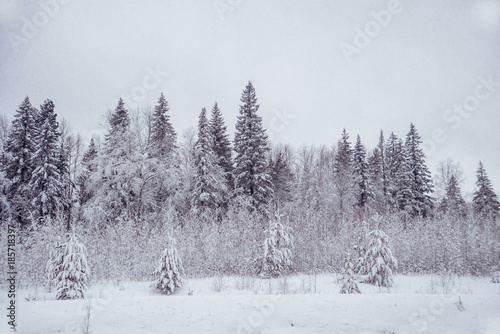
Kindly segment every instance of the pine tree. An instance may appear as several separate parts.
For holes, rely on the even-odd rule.
[[[447,213],[456,216],[465,216],[466,212],[466,204],[461,194],[460,188],[456,179],[455,175],[452,175],[448,183],[445,196],[442,201],[440,206],[440,210],[445,213]]]
[[[132,148],[130,144],[130,119],[128,110],[125,107],[124,101],[120,98],[114,112],[110,115],[109,122],[109,131],[105,138],[106,140],[106,151],[107,155],[112,155],[112,158],[117,158],[127,156],[129,155]]]
[[[230,141],[227,132],[227,128],[224,123],[224,120],[220,111],[217,103],[216,102],[213,108],[212,107],[210,123],[211,133],[213,140],[213,150],[216,155],[217,159],[217,164],[223,169],[227,181],[227,185],[229,189],[234,188],[233,171],[233,164],[232,160],[231,151]]]
[[[477,178],[476,185],[476,190],[473,196],[473,206],[475,214],[481,219],[490,219],[495,220],[500,218],[500,203],[497,195],[494,191],[483,164],[480,161],[476,174]]]
[[[365,257],[365,261],[368,268],[368,275],[367,282],[378,286],[391,287],[393,284],[393,273],[392,268],[397,268],[397,262],[393,255],[388,243],[388,236],[383,231],[375,230],[368,234],[369,244]]]
[[[339,201],[340,214],[344,215],[345,211],[355,199],[354,198],[354,193],[353,188],[355,181],[354,182],[353,167],[354,153],[349,140],[349,136],[345,128],[342,133],[342,137],[337,144],[337,150],[334,162],[334,171],[335,187]]]
[[[275,202],[280,203],[291,201],[292,197],[292,189],[295,176],[292,170],[289,154],[290,154],[288,147],[284,146],[285,147],[276,147],[270,155],[270,160],[268,166],[272,182]]]
[[[33,164],[35,168],[33,172],[30,184],[33,194],[32,204],[34,209],[38,212],[38,217],[41,218],[49,217],[53,218],[58,211],[66,207],[67,202],[63,197],[63,186],[61,179],[60,171],[58,167],[59,163],[59,150],[58,143],[60,135],[53,102],[47,99],[41,106],[38,121],[38,128],[36,136],[37,150],[33,157]]]
[[[54,268],[60,268],[56,278],[56,291],[57,289],[56,299],[60,300],[73,299],[80,299],[84,297],[90,277],[90,270],[86,260],[87,252],[86,248],[78,239],[74,233],[72,233],[69,240],[62,245],[62,263],[59,267],[57,261],[55,262]],[[55,256],[56,260],[59,258]]]
[[[290,227],[286,226],[281,223],[281,215],[277,213],[275,221],[270,220],[268,229],[265,232],[267,236],[262,247],[264,252],[263,256],[255,260],[255,265],[257,270],[257,274],[264,278],[277,277],[287,273],[292,268],[292,255],[293,241],[290,234],[294,231]]]
[[[354,265],[351,258],[349,254],[346,254],[344,266],[343,280],[343,284],[340,291],[341,294],[361,294],[358,284],[358,280],[356,275],[354,271]]]
[[[10,204],[11,211],[21,226],[26,225],[28,222],[30,203],[32,197],[29,185],[34,167],[33,166],[33,158],[36,152],[37,148],[35,139],[36,135],[36,129],[35,122],[37,118],[37,110],[32,106],[27,96],[16,111],[12,125],[7,137],[3,159],[1,167],[6,179],[9,180],[10,186],[7,192],[6,196]]]
[[[369,168],[366,159],[366,151],[364,146],[361,142],[360,136],[358,135],[354,150],[354,161],[353,165],[354,179],[357,187],[355,191],[356,203],[357,206],[362,209],[371,201],[372,201],[374,196],[371,186],[369,182]]]
[[[386,148],[387,184],[387,193],[388,205],[392,213],[395,212],[399,209],[398,197],[403,181],[402,176],[402,165],[404,162],[403,145],[402,140],[393,133],[392,132],[387,141]]]
[[[62,268],[64,261],[63,244],[62,246],[59,242],[55,242],[53,247],[50,251],[50,257],[46,265],[46,270],[47,284],[50,289],[57,286],[58,282],[57,278],[59,274],[62,270]]]
[[[81,206],[88,202],[93,195],[93,193],[89,186],[90,181],[89,179],[92,174],[96,172],[98,168],[97,163],[98,152],[95,143],[94,138],[91,138],[88,149],[84,154],[81,163],[82,167],[82,171],[78,176],[76,182],[78,189],[78,201]]]
[[[386,151],[383,132],[381,131],[378,145],[374,149],[368,158],[369,174],[373,192],[374,200],[376,204],[376,208],[378,212],[385,212],[388,208],[388,183],[387,176],[386,155]]]
[[[194,183],[194,188],[191,203],[194,208],[201,211],[207,208],[214,210],[219,208],[226,198],[227,189],[225,177],[222,167],[217,164],[217,157],[213,149],[213,139],[210,127],[206,115],[206,110],[204,107],[199,115],[198,134],[198,139],[195,144],[194,150],[195,158],[194,156],[197,172]]]
[[[162,160],[164,160],[171,156],[176,148],[176,141],[177,135],[170,121],[170,115],[168,115],[169,109],[167,100],[165,98],[163,93],[161,93],[154,111],[152,122],[150,142],[150,153],[152,157],[156,157]]]
[[[408,183],[404,189],[410,192],[408,197],[405,196],[401,203],[401,207],[413,216],[425,217],[429,215],[433,207],[433,198],[429,195],[433,193],[433,187],[430,172],[425,163],[425,155],[420,147],[422,141],[413,123],[410,126],[410,130],[407,136],[404,147],[405,163],[404,173],[408,176]]]
[[[268,204],[272,197],[273,193],[272,189],[271,178],[267,171],[266,153],[269,149],[267,143],[267,137],[262,126],[262,119],[257,114],[259,107],[253,85],[250,81],[242,93],[240,109],[238,119],[236,125],[236,132],[234,142],[234,149],[236,153],[234,174],[235,176],[235,187],[238,192],[249,197],[250,201],[251,209],[255,208],[262,209]]]
[[[165,294],[173,294],[176,288],[182,287],[183,283],[182,276],[184,273],[182,262],[178,255],[176,247],[176,240],[168,235],[167,240],[167,246],[160,258],[158,268],[153,273],[153,275],[158,276],[154,284],[156,290],[158,290]]]

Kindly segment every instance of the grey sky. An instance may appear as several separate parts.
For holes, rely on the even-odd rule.
[[[463,188],[465,193],[472,192],[478,160],[482,160],[496,190],[500,189],[500,146],[497,133],[500,126],[500,86],[484,85],[484,81],[500,82],[500,0],[438,1],[403,1],[397,6],[388,1],[271,1],[267,0],[141,1],[87,1],[67,0],[55,7],[39,5],[56,0],[28,1],[0,0],[0,111],[10,118],[24,97],[29,95],[33,104],[39,106],[46,97],[54,101],[58,115],[67,119],[74,130],[87,138],[98,133],[103,114],[123,95],[135,93],[136,99],[128,98],[140,106],[154,104],[162,90],[170,104],[172,121],[178,133],[191,126],[196,126],[198,114],[203,106],[210,108],[217,101],[225,117],[229,130],[233,133],[242,89],[251,79],[256,89],[265,125],[274,139],[299,147],[303,144],[334,145],[345,127],[354,142],[358,132],[369,150],[376,145],[380,129],[384,130],[386,137],[392,132],[404,137],[413,121],[428,146],[428,164],[434,174],[437,161],[450,157],[462,163],[467,178]],[[357,28],[368,31],[369,44],[346,58],[342,50],[347,44],[356,47]],[[376,23],[374,14],[389,8],[397,8],[383,24]],[[454,109],[454,105],[464,103],[471,111]],[[283,121],[277,114],[293,114]]]

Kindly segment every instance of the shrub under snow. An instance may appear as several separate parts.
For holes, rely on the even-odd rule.
[[[340,292],[342,294],[361,294],[358,284],[357,276],[354,272],[354,265],[352,262],[352,260],[349,255],[347,255],[345,261],[343,279],[344,282]]]
[[[57,292],[56,297],[58,300],[65,299],[78,299],[83,298],[87,289],[87,285],[89,281],[90,271],[86,258],[87,252],[86,247],[78,241],[76,234],[71,234],[69,240],[62,245],[60,250],[55,252],[48,264],[49,278],[55,276],[55,283]]]
[[[266,231],[267,237],[264,242],[263,249],[264,247],[264,256],[256,259],[257,274],[264,278],[279,277],[290,269],[292,265],[291,257],[292,257],[291,249],[293,246],[292,237],[288,234],[292,232],[292,229],[280,223],[280,215],[277,215],[277,221],[270,221],[269,227]]]
[[[182,287],[183,283],[181,276],[184,272],[181,259],[178,256],[175,239],[169,236],[167,239],[167,246],[160,259],[158,267],[152,274],[158,277],[154,284],[155,288],[163,293],[168,294],[174,293],[175,289]]]
[[[368,234],[369,244],[365,257],[366,263],[368,270],[368,275],[367,282],[378,286],[391,287],[393,284],[393,275],[392,268],[397,268],[397,261],[393,256],[388,244],[388,236],[383,231],[375,230]]]

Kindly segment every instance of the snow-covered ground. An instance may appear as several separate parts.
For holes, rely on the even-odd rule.
[[[365,284],[360,284],[363,295],[339,295],[340,284],[334,274],[295,275],[285,280],[281,279],[265,280],[247,277],[221,277],[187,280],[184,287],[171,296],[151,292],[150,282],[112,282],[93,285],[89,291],[90,298],[86,300],[62,301],[54,300],[55,293],[42,288],[19,291],[17,315],[19,324],[16,333],[79,333],[84,317],[84,307],[90,300],[92,306],[91,333],[265,333],[454,333],[500,333],[500,284],[494,284],[487,278],[457,277],[444,279],[439,276],[395,276],[395,286],[389,291]],[[5,306],[7,293],[2,290],[0,298]],[[458,310],[459,297],[464,309]],[[0,328],[7,329],[5,318]]]

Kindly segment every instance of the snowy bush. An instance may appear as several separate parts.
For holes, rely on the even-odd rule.
[[[264,253],[263,257],[258,258],[254,261],[257,269],[257,274],[264,278],[278,277],[287,272],[292,266],[291,256],[292,258],[291,248],[293,248],[293,242],[291,236],[288,234],[292,232],[291,228],[280,223],[280,215],[277,215],[277,221],[269,221],[269,227],[266,231],[267,237],[265,240],[263,245]]]
[[[175,239],[169,236],[167,239],[167,246],[160,259],[158,267],[152,274],[156,276],[159,276],[154,284],[155,288],[163,293],[168,294],[174,293],[175,289],[182,287],[183,283],[181,276],[184,274],[184,270],[182,266],[182,262],[178,255],[176,247],[176,243]]]
[[[87,252],[86,247],[78,241],[76,234],[72,233],[70,236],[69,240],[62,245],[62,263],[59,267],[60,269],[56,278],[57,285],[56,286],[57,291],[56,298],[59,300],[84,298],[84,295],[87,289],[87,285],[89,281],[90,271],[86,258]],[[56,255],[52,268],[57,271],[58,265]]]
[[[57,286],[58,281],[57,280],[59,273],[61,272],[64,261],[63,245],[56,242],[53,249],[51,249],[50,253],[50,257],[46,265],[47,279],[47,283],[49,290],[53,287]]]
[[[343,279],[343,285],[340,291],[341,294],[362,294],[359,288],[356,274],[354,272],[354,265],[350,257],[351,256],[347,254],[345,261]]]
[[[368,269],[368,275],[367,282],[378,286],[391,287],[393,284],[393,275],[392,268],[397,268],[397,261],[393,256],[388,244],[388,236],[383,231],[375,230],[368,234],[369,246],[365,258]]]

